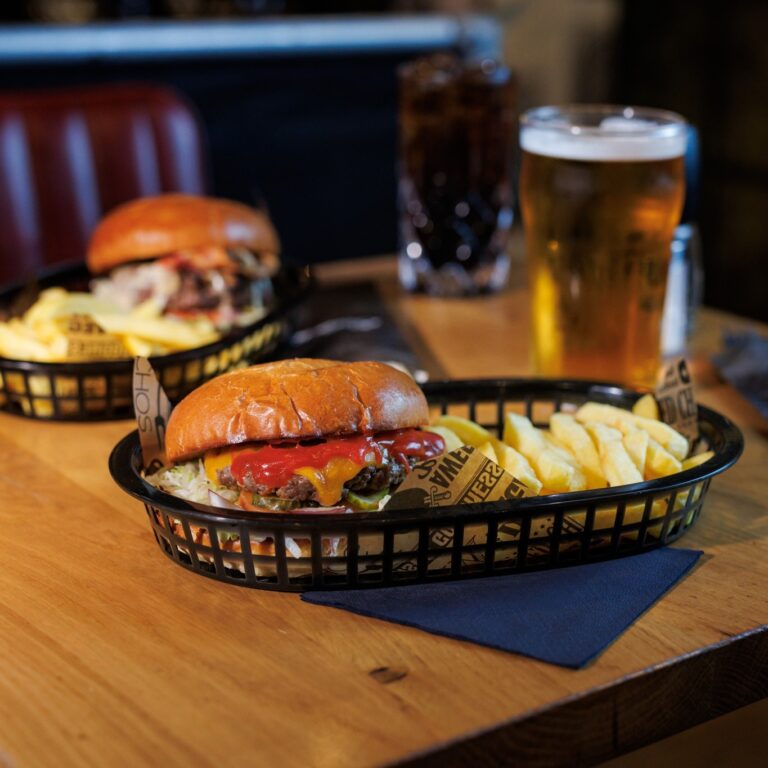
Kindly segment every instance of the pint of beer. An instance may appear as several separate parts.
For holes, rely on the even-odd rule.
[[[546,376],[584,378],[652,386],[660,363],[660,332],[672,236],[683,205],[686,123],[677,114],[629,107],[575,106],[538,108],[522,115],[520,140],[523,153],[520,181],[520,197],[525,231],[531,305],[533,362],[538,373]]]

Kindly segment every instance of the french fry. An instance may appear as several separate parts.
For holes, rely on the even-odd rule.
[[[636,401],[632,408],[632,413],[639,416],[656,420],[660,419],[658,404],[654,396],[650,393],[647,393]]]
[[[119,338],[128,351],[133,356],[149,357],[157,353],[156,350],[151,343],[143,340],[137,336],[129,335],[125,335]]]
[[[623,433],[623,443],[630,457],[641,475],[645,475],[645,470],[650,437],[645,430],[637,429]]]
[[[621,441],[610,441],[605,447],[603,455],[603,466],[610,487],[614,487],[643,481],[643,477],[636,468]]]
[[[622,441],[622,433],[618,430],[599,422],[587,422],[584,426],[597,445],[602,467],[608,483],[612,487],[638,482],[642,482],[643,478],[630,457]]]
[[[204,333],[196,330],[189,324],[182,321],[163,318],[138,318],[124,315],[112,314],[94,314],[93,319],[102,329],[109,333],[120,336],[130,335],[139,337],[145,341],[158,343],[173,349],[182,349],[199,346],[211,342],[218,337],[211,324],[209,332]]]
[[[38,299],[27,311],[24,315],[24,321],[28,326],[35,326],[38,322],[51,319],[55,311],[66,299],[67,291],[62,288],[51,288],[41,292]]]
[[[601,488],[607,486],[607,481],[604,475],[597,450],[589,435],[582,425],[575,420],[572,415],[561,413],[554,413],[550,418],[550,429],[553,435],[568,447],[579,458],[587,479],[587,488]]]
[[[580,407],[575,414],[576,419],[582,423],[591,421],[600,422],[616,427],[628,423],[638,428],[645,429],[649,435],[677,459],[681,461],[687,456],[689,448],[688,440],[670,426],[660,421],[640,416],[614,406],[592,402],[588,402]]]
[[[490,432],[474,422],[468,419],[448,414],[443,414],[434,422],[438,426],[445,427],[453,431],[465,445],[469,445],[475,447],[479,447],[492,440],[493,436]]]
[[[528,418],[511,412],[506,414],[502,441],[496,438],[486,429],[470,420],[452,415],[442,415],[431,429],[445,437],[448,451],[462,444],[471,445],[504,468],[538,495],[560,493],[591,488],[614,487],[666,476],[705,463],[714,454],[710,451],[682,461],[652,435],[660,437],[679,454],[685,439],[669,426],[644,416],[656,402],[649,398],[635,413],[599,403],[586,403],[575,414],[560,412],[551,415],[549,431],[536,428]],[[645,505],[635,504],[625,506],[625,522],[636,522],[643,517]],[[666,513],[665,499],[655,499],[648,519],[654,520]],[[677,503],[684,503],[687,493],[678,495]]]
[[[622,433],[625,446],[638,469],[645,479],[655,479],[679,471],[679,462],[644,430],[637,427],[630,421],[619,420],[614,428]]]
[[[492,444],[490,441],[489,441],[476,448],[481,453],[487,458],[494,463],[498,463],[496,453]]]
[[[525,457],[514,449],[496,438],[487,430],[470,420],[451,415],[442,415],[428,429],[442,436],[446,442],[446,450],[450,451],[463,445],[470,445],[481,451],[486,457],[495,462],[527,486],[537,495],[541,489],[541,483]]]
[[[642,417],[635,417],[637,427],[646,430],[651,437],[658,442],[673,456],[680,462],[687,456],[689,449],[689,442],[684,436],[665,423],[655,420]]]
[[[440,425],[431,425],[423,428],[441,436],[445,442],[446,452],[452,451],[462,447],[465,443],[450,429]]]
[[[687,470],[703,464],[714,456],[714,451],[707,451],[686,459],[682,463],[682,470]]]
[[[528,460],[520,453],[512,447],[497,439],[491,441],[497,456],[497,462],[508,472],[531,489],[537,495],[541,492],[542,484],[536,475]]]
[[[575,466],[580,467],[580,464],[569,448],[565,444],[549,431],[541,429],[541,434],[545,442],[547,447],[553,451],[564,460]]]
[[[91,316],[101,313],[115,313],[115,308],[112,304],[87,293],[70,293],[61,301],[56,303],[51,309],[50,319],[62,317],[68,317],[74,315],[84,315]]]
[[[653,479],[662,477],[682,471],[682,465],[680,461],[671,454],[653,438],[649,436],[645,475],[647,479]]]
[[[15,326],[8,323],[0,326],[0,354],[5,357],[17,359],[36,361],[46,361],[50,359],[50,351],[47,345],[29,337],[18,330]]]
[[[137,355],[150,356],[201,346],[216,340],[219,335],[210,321],[204,317],[182,320],[162,316],[162,307],[151,298],[128,312],[90,293],[69,291],[55,287],[44,290],[22,318],[13,318],[4,323],[0,322],[0,355],[10,358],[43,362],[100,359],[105,355],[115,356],[115,348],[124,347],[118,356]],[[91,320],[110,336],[114,337],[120,344],[94,344],[89,347],[79,336]],[[70,323],[73,317],[82,318],[75,330]]]
[[[14,318],[9,321],[8,326],[18,337],[24,338],[33,341],[39,341],[38,336],[33,328],[30,327],[17,318]]]
[[[510,412],[506,412],[503,434],[503,441],[525,455],[532,452],[533,449],[540,451],[544,450],[545,446],[543,438],[538,429],[534,427],[528,418]]]
[[[131,313],[134,317],[141,318],[156,318],[161,316],[162,312],[162,307],[155,298],[149,298],[134,308]]]
[[[506,414],[504,432],[504,442],[519,451],[530,463],[544,487],[554,492],[565,492],[586,489],[586,479],[581,469],[566,460],[548,444],[541,431],[535,427],[526,417],[511,412]]]

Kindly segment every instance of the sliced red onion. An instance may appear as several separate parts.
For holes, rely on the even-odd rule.
[[[302,555],[301,547],[294,539],[289,537],[285,537],[285,547],[288,552],[292,557],[297,559],[301,557]]]

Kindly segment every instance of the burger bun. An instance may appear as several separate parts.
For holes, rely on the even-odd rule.
[[[104,273],[122,264],[164,256],[175,251],[211,246],[228,247],[244,247],[256,254],[280,254],[280,242],[266,213],[237,202],[221,199],[181,194],[165,194],[157,196],[137,199],[118,206],[102,219],[93,232],[89,245],[86,258],[89,269],[95,274]]]
[[[165,444],[168,461],[177,462],[196,457],[211,449],[251,442],[312,439],[356,435],[414,427],[428,423],[429,411],[424,394],[410,376],[386,364],[378,362],[343,362],[315,359],[293,359],[257,365],[224,374],[205,383],[182,400],[173,411],[167,426]]]

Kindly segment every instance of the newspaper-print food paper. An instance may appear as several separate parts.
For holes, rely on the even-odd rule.
[[[474,448],[466,445],[455,450],[416,464],[403,482],[398,488],[384,507],[385,511],[486,502],[518,498],[531,495],[530,489],[506,471],[498,464],[490,460]]]
[[[88,315],[80,315],[76,314],[65,318],[61,318],[61,329],[67,340],[67,349],[66,356],[68,360],[81,361],[89,361],[125,358],[129,356],[129,352],[118,338],[107,333]]]
[[[679,357],[665,365],[660,372],[658,383],[654,394],[659,406],[661,420],[671,426],[686,437],[693,446],[699,436],[697,404],[695,398],[693,381],[687,363],[683,357]]]
[[[408,509],[437,507],[515,499],[533,495],[529,488],[475,448],[466,445],[440,456],[416,464],[385,506],[386,512]],[[428,568],[435,571],[451,566],[451,551],[454,545],[454,528],[449,526],[430,529]],[[393,567],[394,572],[410,572],[417,568],[416,554],[419,543],[419,531],[411,530],[395,535],[393,552],[404,556],[394,560]],[[469,525],[464,528],[462,546],[483,545],[488,537],[486,525]],[[375,555],[382,552],[383,542],[380,534],[361,535],[359,540],[360,554]],[[519,526],[516,531],[502,525],[497,530],[498,541],[511,541],[519,538]],[[466,566],[482,559],[478,552],[468,551],[462,554],[462,565]],[[374,560],[366,564],[362,572],[376,570],[381,566]]]
[[[156,375],[148,359],[143,357],[136,357],[134,361],[133,380],[133,402],[142,451],[143,465],[147,473],[152,473],[167,465],[164,444],[166,427],[172,408],[171,404]]]

